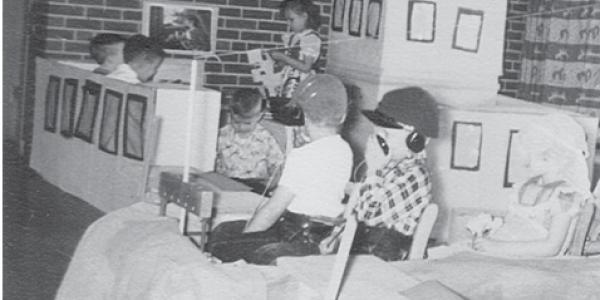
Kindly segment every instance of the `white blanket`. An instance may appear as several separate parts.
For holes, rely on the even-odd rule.
[[[448,287],[471,299],[600,299],[600,257],[575,257],[571,258],[521,259],[498,258],[476,254],[471,252],[463,252],[446,258],[430,260],[397,262],[391,264],[395,267],[420,280],[437,280]]]
[[[259,266],[242,263],[224,264],[213,263],[186,238],[177,233],[177,220],[166,217],[157,217],[158,207],[144,203],[140,203],[108,214],[91,225],[80,242],[57,294],[57,299],[241,299],[245,300],[260,299],[321,299],[333,265],[334,256],[322,257],[286,258],[281,261],[281,266]],[[377,284],[377,278],[390,278],[409,277],[373,257],[362,257],[353,263],[340,299],[368,299],[373,295],[382,295],[384,299],[397,299],[400,287],[380,280],[381,284]],[[379,272],[380,276],[369,278],[372,271]],[[417,282],[411,279],[412,286]]]
[[[57,299],[239,299],[247,300],[260,299],[319,299],[325,290],[335,256],[317,256],[297,258],[279,258],[277,267],[248,265],[244,263],[224,264],[213,263],[186,238],[177,232],[177,221],[173,218],[157,216],[158,207],[144,203],[140,203],[108,214],[90,226],[80,242],[57,294]],[[471,253],[460,253],[448,258],[433,260],[386,263],[371,256],[359,256],[351,259],[339,299],[402,299],[398,292],[409,288],[421,281],[437,280],[454,291],[473,299],[600,299],[600,258],[516,260],[487,257]]]

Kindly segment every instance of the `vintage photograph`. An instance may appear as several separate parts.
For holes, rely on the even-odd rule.
[[[168,2],[144,2],[144,28],[147,34],[151,37],[157,38],[165,50],[178,53],[193,52],[210,52],[214,51],[214,22],[217,17],[215,8],[180,4],[174,4]]]
[[[3,299],[101,300],[106,299],[313,300],[530,299],[600,300],[600,0],[24,0],[3,2],[4,55],[3,60]]]

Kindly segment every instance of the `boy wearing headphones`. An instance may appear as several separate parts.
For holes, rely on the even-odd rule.
[[[270,132],[260,124],[266,108],[265,102],[258,90],[245,88],[236,90],[230,104],[229,123],[219,130],[217,146],[216,172],[232,178],[264,180],[264,185],[277,172],[284,159],[283,152]]]
[[[407,257],[418,220],[423,210],[431,200],[431,186],[430,175],[426,165],[424,150],[429,138],[438,137],[438,107],[432,96],[419,87],[408,87],[386,93],[375,110],[362,112],[375,126],[374,133],[368,138],[365,154],[367,166],[366,178],[360,189],[358,203],[355,209],[359,223],[352,250],[356,254],[373,254],[387,261],[403,260]]]
[[[280,256],[302,256],[320,254],[319,244],[333,229],[334,221],[344,210],[343,199],[345,186],[350,177],[352,165],[352,151],[348,143],[341,138],[339,131],[346,117],[347,97],[345,88],[341,81],[332,75],[316,74],[309,77],[300,83],[294,94],[293,98],[301,107],[304,112],[306,127],[311,139],[310,143],[291,150],[286,159],[279,184],[275,189],[273,195],[257,208],[252,218],[248,221],[237,221],[221,223],[211,234],[208,247],[213,255],[225,262],[235,261],[241,259],[257,264],[271,264]]]

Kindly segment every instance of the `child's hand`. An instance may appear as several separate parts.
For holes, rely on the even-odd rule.
[[[477,251],[484,252],[489,252],[493,250],[494,246],[493,247],[494,242],[486,238],[482,237],[475,237],[473,241],[472,248]]]
[[[287,57],[284,53],[276,51],[274,51],[269,53],[272,59],[278,62],[284,61],[288,58]]]

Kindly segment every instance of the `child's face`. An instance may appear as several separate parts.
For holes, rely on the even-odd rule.
[[[138,64],[136,70],[138,77],[138,79],[142,82],[147,82],[152,81],[153,78],[158,71],[159,68],[163,61],[163,59],[156,59],[149,63]]]
[[[261,105],[257,105],[252,111],[247,114],[247,116],[242,116],[231,112],[231,123],[236,133],[242,135],[246,135],[254,131],[257,125],[262,118],[263,114]]]
[[[298,13],[290,9],[286,9],[285,12],[285,17],[288,21],[291,30],[296,33],[299,33],[306,29],[306,25],[308,17],[309,16],[305,13]]]

